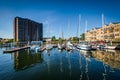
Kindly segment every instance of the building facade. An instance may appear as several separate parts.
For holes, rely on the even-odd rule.
[[[21,42],[32,41],[39,41],[43,39],[43,24],[41,23],[36,22],[29,19],[19,17],[15,17],[14,22],[14,40],[17,41]]]
[[[105,25],[101,28],[95,28],[91,30],[86,32],[85,35],[85,40],[88,41],[92,42],[97,41],[101,41],[110,42],[111,41],[116,42],[120,42],[120,23],[110,23],[109,25]]]

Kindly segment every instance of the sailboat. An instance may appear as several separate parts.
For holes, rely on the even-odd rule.
[[[112,41],[110,41],[110,45],[106,45],[106,47],[104,44],[100,46],[104,49],[109,49],[114,50],[118,47],[117,46],[113,46],[112,43]],[[102,13],[102,21],[103,33],[103,42],[105,40],[104,37],[104,15]]]
[[[73,44],[68,40],[66,44],[66,50],[69,51],[74,49]],[[69,28],[69,21],[68,23],[68,30]],[[69,33],[68,32],[68,34],[69,34]]]
[[[87,50],[87,51],[91,50],[90,45],[89,46],[87,42],[80,42],[79,40],[79,45],[78,43],[77,48],[83,50]],[[87,22],[86,20],[85,33],[87,29]],[[80,27],[80,19],[81,17],[79,15],[79,29]]]
[[[39,51],[40,51],[42,43],[42,41],[33,41],[31,42],[32,46],[31,45],[30,50],[35,51],[37,53]]]
[[[39,40],[38,37],[39,39],[38,34],[38,29],[37,31],[37,41],[33,41],[31,43],[30,50],[35,51],[37,54],[38,50],[39,52],[43,43],[41,42],[43,41],[38,41]]]
[[[62,50],[64,47],[63,43],[62,45],[62,40],[60,40],[57,46],[58,46],[58,49]],[[62,36],[62,38],[63,38],[63,37]]]
[[[46,50],[49,50],[53,48],[53,44],[52,46],[51,41],[50,39],[48,42],[48,44],[46,44]],[[48,34],[49,32],[49,22],[48,24]]]
[[[79,38],[80,30],[80,25],[81,19],[81,15],[79,15],[78,26],[78,36]],[[81,44],[77,44],[79,45],[75,46],[79,49],[81,49]],[[80,37],[79,39],[79,43],[80,43]]]

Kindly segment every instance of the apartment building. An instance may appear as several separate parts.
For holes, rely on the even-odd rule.
[[[120,42],[120,23],[110,23],[109,25],[105,25],[101,28],[94,28],[91,30],[86,32],[85,35],[85,40],[88,41],[92,42],[97,41],[101,41],[110,42],[111,41],[116,42]]]
[[[14,40],[17,41],[21,42],[32,41],[38,41],[43,40],[43,24],[41,23],[36,22],[32,20],[26,18],[16,17],[15,16],[14,23]]]

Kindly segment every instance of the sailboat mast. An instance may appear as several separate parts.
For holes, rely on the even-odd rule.
[[[69,33],[70,23],[68,18],[68,40],[70,35]]]
[[[78,31],[79,43],[80,41],[80,27],[81,19],[81,15],[79,13],[79,20],[78,27]]]
[[[64,35],[63,30],[62,28],[62,39],[64,39]]]
[[[104,40],[104,14],[102,14],[102,28],[103,38],[103,42]]]
[[[87,31],[87,25],[88,23],[86,19],[85,24],[85,34]],[[85,37],[86,39],[86,36]]]
[[[102,14],[102,28],[104,25],[104,14]]]
[[[38,32],[38,28],[37,31],[37,41],[39,41]]]
[[[88,23],[86,19],[85,24],[85,34],[87,31],[87,23]]]

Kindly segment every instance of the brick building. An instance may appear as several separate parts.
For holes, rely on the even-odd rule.
[[[14,40],[17,41],[23,42],[30,41],[39,41],[43,39],[43,24],[41,23],[36,22],[32,20],[26,18],[16,17],[15,16],[14,23]]]

